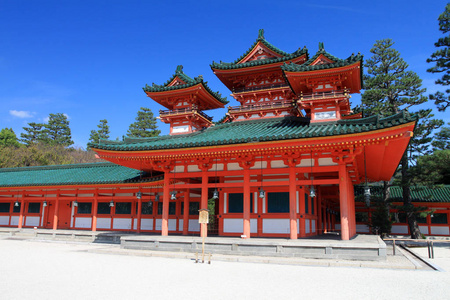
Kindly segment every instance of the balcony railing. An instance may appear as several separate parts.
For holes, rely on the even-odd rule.
[[[278,88],[287,87],[289,86],[285,83],[278,83],[280,84],[263,85],[259,86],[245,87],[244,88],[232,89],[232,92],[235,93],[251,92],[254,91],[264,90]]]
[[[181,114],[186,114],[191,113],[195,114],[195,113],[200,115],[207,119],[207,120],[212,121],[213,118],[207,115],[203,112],[192,108],[182,108],[184,109],[166,110],[161,110],[159,111],[160,115],[160,117],[164,117],[173,116]]]
[[[290,101],[283,100],[285,101],[280,101],[268,103],[254,104],[250,105],[238,106],[229,106],[227,110],[231,113],[243,112],[259,110],[272,109],[272,108],[276,109],[283,108],[292,108],[297,103]]]
[[[299,95],[299,100],[314,100],[331,98],[344,97],[349,97],[349,94],[347,90],[341,90],[337,91],[319,92],[318,92]]]

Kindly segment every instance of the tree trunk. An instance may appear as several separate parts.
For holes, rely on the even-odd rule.
[[[401,171],[402,177],[401,179],[402,183],[402,187],[404,207],[407,216],[408,224],[410,231],[412,239],[417,239],[421,238],[421,233],[417,222],[414,208],[411,197],[410,190],[410,181],[408,169],[408,158],[407,156],[408,150],[406,150],[402,158],[401,162],[402,166]]]

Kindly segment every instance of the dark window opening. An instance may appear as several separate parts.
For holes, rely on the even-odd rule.
[[[116,202],[115,207],[115,214],[131,214],[131,202]]]
[[[243,193],[232,193],[228,195],[228,213],[243,213],[243,207],[244,197]],[[250,193],[250,212],[253,212],[253,193]]]
[[[305,192],[305,213],[309,213],[309,204],[308,206],[309,202],[308,196]]]
[[[152,215],[153,213],[153,202],[143,202],[141,208],[141,214],[146,215]]]
[[[111,207],[109,206],[109,202],[99,202],[98,205],[97,214],[110,214],[111,212]]]
[[[40,203],[29,203],[28,206],[28,213],[40,213]]]
[[[91,214],[92,208],[92,203],[88,202],[79,202],[78,204],[77,213],[80,214]]]
[[[10,208],[11,204],[9,203],[0,203],[0,213],[8,213],[10,212]]]
[[[268,213],[288,213],[289,211],[289,192],[279,192],[275,193],[268,193]]]
[[[447,214],[445,213],[434,213],[432,218],[431,219],[431,223],[434,224],[447,224],[448,222],[447,218]]]

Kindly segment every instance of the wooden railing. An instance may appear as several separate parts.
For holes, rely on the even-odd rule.
[[[196,113],[202,116],[207,119],[207,120],[212,121],[212,117],[211,117],[207,115],[203,112],[202,111],[190,108],[182,108],[184,109],[166,110],[161,110],[159,111],[160,115],[160,117],[174,116],[180,114],[192,113]]]
[[[275,108],[284,108],[295,107],[293,106],[297,104],[295,102],[289,101],[283,100],[285,101],[280,101],[268,103],[255,104],[238,106],[229,106],[227,110],[231,113],[250,111]]]
[[[347,90],[338,90],[338,91],[318,92],[305,94],[301,94],[299,97],[299,100],[309,100],[324,99],[328,98],[345,97],[349,96],[349,95]]]
[[[289,86],[285,83],[279,83],[277,84],[263,85],[248,87],[240,88],[236,89],[232,89],[232,92],[235,93],[250,92],[254,91],[271,89],[276,88],[287,87]]]

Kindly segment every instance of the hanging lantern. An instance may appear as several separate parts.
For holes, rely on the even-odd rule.
[[[141,191],[138,191],[136,194],[136,198],[139,199],[143,198],[142,197],[142,195]]]
[[[19,202],[16,200],[14,204],[15,207],[18,207],[19,206]]]
[[[74,207],[78,207],[78,203],[76,199],[73,204]]]
[[[216,188],[213,192],[213,199],[218,199],[219,198],[219,194],[217,189]]]
[[[261,198],[265,198],[265,192],[262,187],[261,189],[260,187],[259,192],[259,197]]]
[[[176,196],[176,191],[173,191],[169,194],[171,194],[170,200],[176,200],[177,199]]]
[[[311,186],[310,193],[310,197],[312,198],[316,197],[315,189],[314,186]]]
[[[155,201],[158,202],[160,198],[160,196],[161,195],[157,194],[155,196]]]
[[[43,203],[43,207],[47,207],[48,203],[47,205],[47,201],[44,201]]]
[[[114,207],[114,202],[112,199],[109,204],[110,207]]]

